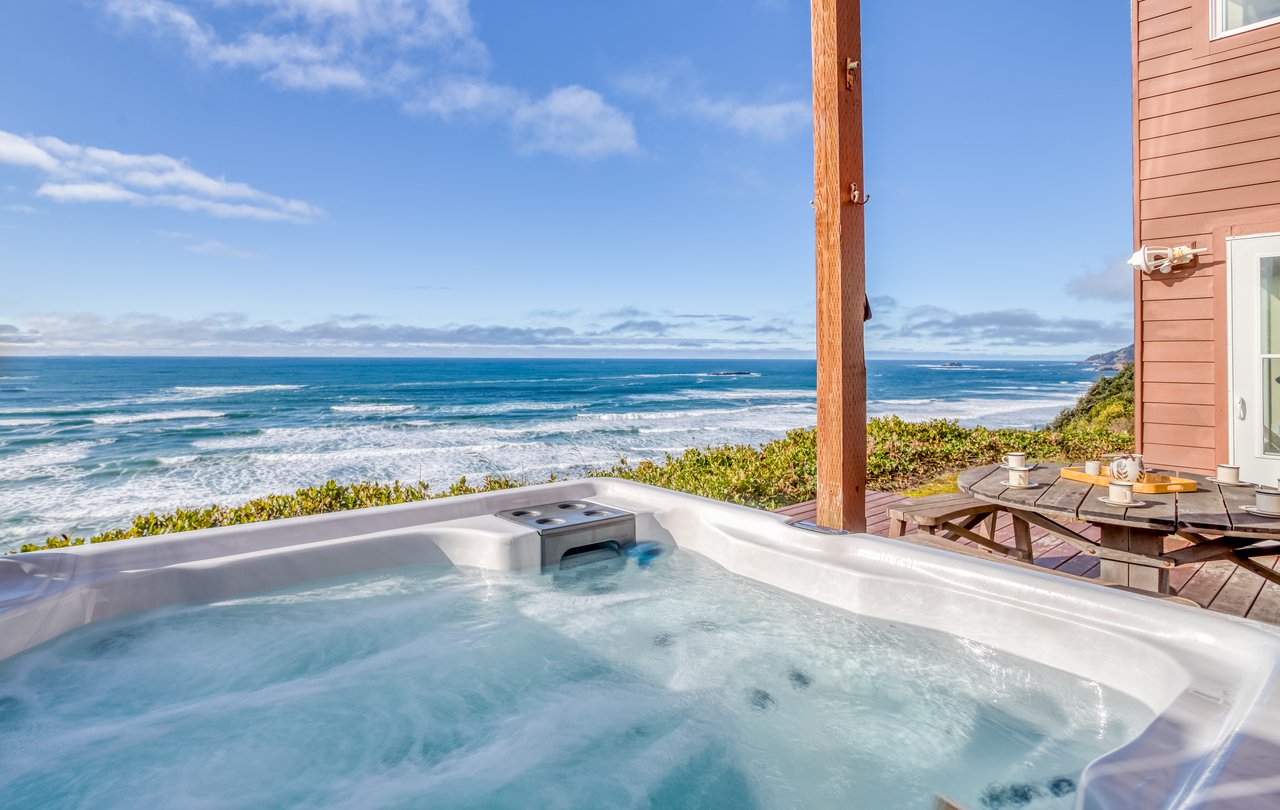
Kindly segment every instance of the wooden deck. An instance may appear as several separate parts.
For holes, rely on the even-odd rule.
[[[1208,609],[1280,626],[1280,587],[1228,562],[1216,561],[1178,566],[1170,574],[1171,589],[1177,595],[1191,600]],[[1032,527],[1035,565],[1095,579],[1099,571],[1099,560],[1083,554],[1073,546],[1057,540],[1038,528]],[[867,532],[887,537],[889,524],[888,508],[906,496],[880,492],[868,492],[866,500]],[[815,502],[809,501],[776,510],[797,519],[814,519],[816,514]],[[996,540],[1012,545],[1013,529],[1009,514],[1002,513],[997,524]],[[1098,528],[1087,524],[1069,523],[1068,527],[1092,539],[1097,539]],[[1259,558],[1258,562],[1266,564],[1275,569],[1278,558]],[[916,528],[908,525],[908,534]],[[1003,559],[996,553],[991,559]],[[977,549],[976,544],[963,541]]]

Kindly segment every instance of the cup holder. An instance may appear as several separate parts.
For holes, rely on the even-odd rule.
[[[625,521],[631,515],[625,510],[585,500],[552,501],[498,512],[499,517],[519,523],[528,529],[533,529],[541,533],[557,534],[595,526],[607,526]]]

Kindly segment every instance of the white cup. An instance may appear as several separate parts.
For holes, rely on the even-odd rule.
[[[1096,460],[1089,460],[1084,463],[1084,471],[1086,475],[1095,476],[1101,475],[1101,462]]]
[[[1008,482],[1010,486],[1021,487],[1029,486],[1029,469],[1011,468],[1008,471]]]
[[[1272,513],[1280,513],[1280,489],[1275,489],[1259,487],[1255,491],[1255,507],[1261,511]]]
[[[1026,467],[1026,452],[1011,452],[1005,455],[1004,461],[1006,466],[1010,468],[1021,468]]]
[[[1221,483],[1233,484],[1240,482],[1240,467],[1226,464],[1217,464],[1216,480]]]
[[[1133,504],[1133,493],[1134,483],[1126,481],[1113,481],[1108,485],[1108,499],[1112,502],[1118,504]]]

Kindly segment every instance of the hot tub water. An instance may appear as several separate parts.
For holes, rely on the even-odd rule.
[[[15,807],[551,806],[928,807],[941,792],[973,808],[1070,807],[1080,772],[1089,760],[1135,737],[1152,715],[1135,700],[1081,679],[953,636],[844,613],[731,575],[691,552],[670,551],[539,574],[439,568],[390,571],[207,604],[181,606],[91,625],[0,663],[0,794]]]

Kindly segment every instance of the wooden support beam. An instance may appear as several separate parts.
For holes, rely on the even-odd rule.
[[[1250,558],[1231,552],[1227,552],[1223,558],[1233,562],[1237,565],[1256,574],[1271,583],[1280,585],[1280,572],[1277,572],[1266,566],[1260,564]]]
[[[1125,550],[1105,547],[1037,513],[1014,509],[1008,509],[1010,514],[1042,529],[1063,541],[1075,547],[1085,554],[1102,559],[1161,569],[1171,569],[1177,564],[1175,560],[1163,555],[1133,553]]]
[[[813,112],[815,175],[817,340],[817,522],[825,526],[865,532],[866,432],[866,375],[862,325],[866,300],[863,202],[867,199],[863,177],[860,0],[812,0],[813,68]]]

